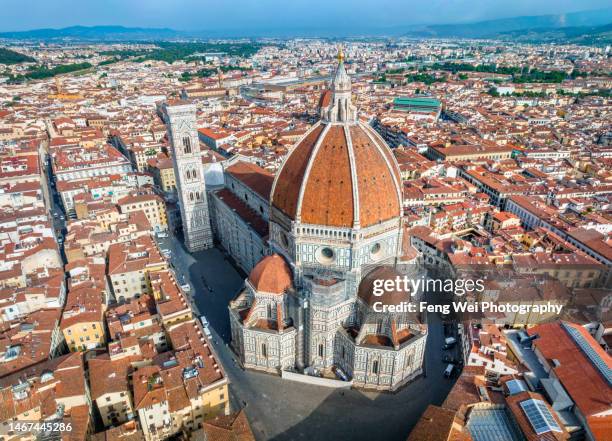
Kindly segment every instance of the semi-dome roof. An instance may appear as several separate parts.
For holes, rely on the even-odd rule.
[[[249,275],[248,279],[250,283],[256,291],[277,294],[283,293],[292,286],[292,276],[290,268],[284,259],[278,253],[265,257],[254,267]]]
[[[398,305],[404,302],[408,302],[412,299],[408,291],[394,289],[386,292],[379,296],[374,294],[375,289],[374,284],[376,280],[391,280],[395,281],[397,277],[403,278],[403,276],[397,271],[395,267],[384,265],[374,269],[361,280],[358,290],[358,296],[367,306],[372,306],[377,302],[381,302],[385,305]]]
[[[339,227],[365,227],[400,216],[401,210],[400,172],[394,157],[384,140],[368,126],[360,123],[350,124],[336,124],[320,122],[316,124],[296,146],[288,156],[276,177],[273,187],[271,204],[293,220],[298,220],[303,223]]]

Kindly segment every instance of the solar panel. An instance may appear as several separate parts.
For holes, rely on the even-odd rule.
[[[544,402],[540,400],[532,399],[521,402],[520,405],[537,435],[541,435],[540,434],[552,431],[559,432],[563,432]]]
[[[612,385],[612,370],[608,365],[589,343],[579,331],[566,323],[562,323],[565,330],[569,333],[571,337],[591,362],[602,375],[609,385]]]

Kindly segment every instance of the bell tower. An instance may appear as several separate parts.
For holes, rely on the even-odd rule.
[[[164,107],[167,118],[167,131],[172,150],[173,164],[179,199],[185,243],[187,248],[191,253],[213,247],[213,241],[202,162],[202,157],[200,149],[196,126],[196,106],[187,102],[180,102],[176,104],[165,103]]]

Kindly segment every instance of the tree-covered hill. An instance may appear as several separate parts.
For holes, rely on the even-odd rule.
[[[37,61],[33,58],[18,52],[5,48],[0,47],[0,64],[17,64],[25,62],[32,62]]]

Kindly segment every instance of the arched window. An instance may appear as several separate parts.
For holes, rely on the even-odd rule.
[[[191,201],[195,200],[194,199],[194,195],[193,192],[190,192],[189,196]]]
[[[265,358],[267,358],[267,347],[266,343],[262,343],[261,348],[262,356]]]
[[[372,373],[377,374],[378,374],[379,364],[378,360],[374,360],[372,366]]]
[[[318,351],[320,357],[323,357],[324,355],[324,348],[323,344],[319,344]]]
[[[183,149],[184,153],[188,154],[192,152],[191,144],[190,139],[189,137],[183,137]]]
[[[271,304],[267,304],[267,318],[271,318],[272,316],[272,308]]]

